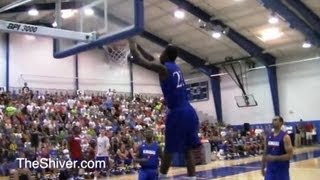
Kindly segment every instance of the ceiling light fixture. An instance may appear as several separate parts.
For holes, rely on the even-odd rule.
[[[276,15],[272,14],[269,18],[268,22],[271,24],[277,24],[279,21],[279,19]]]
[[[76,10],[68,9],[66,10],[62,10],[61,13],[62,13],[61,16],[63,19],[66,19],[71,17],[74,16],[75,12],[76,14]]]
[[[33,8],[29,10],[28,13],[30,16],[35,16],[39,15],[39,11],[37,9]]]
[[[174,12],[174,16],[179,19],[183,19],[185,16],[185,12],[183,10],[179,9]]]
[[[89,16],[94,15],[94,10],[91,8],[85,8],[84,11],[85,15]]]
[[[57,27],[57,22],[55,20],[52,24],[52,27]]]
[[[272,27],[274,28],[269,28],[264,30],[260,32],[260,36],[257,37],[264,42],[277,39],[281,37],[281,35],[282,37],[284,33],[279,30],[279,28],[278,28]]]
[[[302,47],[305,48],[311,48],[312,46],[312,44],[311,43],[306,41],[306,42],[303,43]]]
[[[216,31],[213,31],[212,36],[213,38],[218,39],[221,37],[221,33]]]

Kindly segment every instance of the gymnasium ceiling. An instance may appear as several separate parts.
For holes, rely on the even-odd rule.
[[[259,47],[263,48],[263,53],[268,53],[274,56],[279,60],[300,58],[318,55],[320,49],[315,46],[308,48],[302,48],[302,44],[307,40],[307,36],[303,32],[291,28],[288,23],[282,16],[276,15],[281,20],[276,24],[271,24],[267,21],[273,12],[265,8],[256,0],[186,0],[191,4],[200,9],[211,16],[213,20],[219,20],[245,37]],[[224,61],[226,57],[240,58],[250,56],[246,51],[230,39],[224,34],[218,39],[212,37],[212,32],[199,27],[204,24],[203,21],[199,22],[199,18],[186,11],[185,18],[181,19],[175,18],[174,13],[179,7],[169,0],[144,0],[145,8],[145,30],[157,36],[162,39],[172,43],[189,52],[205,60],[209,64]],[[39,16],[31,17],[25,12],[11,13],[0,13],[0,19],[13,20],[20,22],[28,22],[37,20],[46,21],[51,24],[53,20],[53,11],[48,10],[40,12]],[[144,38],[139,38],[138,41],[145,47],[157,55],[161,52],[162,48],[156,44]],[[279,37],[272,40],[261,41],[261,33],[270,28],[277,29],[280,33]],[[319,0],[299,0],[302,2],[320,18],[320,5]],[[179,59],[179,63],[185,71],[189,72],[194,70],[190,65]],[[24,5],[31,7],[33,3],[51,3],[55,0],[35,0]],[[10,0],[0,0],[0,8],[14,1]],[[281,0],[286,4],[286,0]]]

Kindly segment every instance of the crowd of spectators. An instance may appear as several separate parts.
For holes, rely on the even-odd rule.
[[[113,174],[122,173],[130,167],[135,168],[133,166],[132,159],[137,151],[137,147],[144,140],[143,135],[143,130],[147,127],[153,128],[156,132],[157,141],[162,144],[164,140],[163,133],[165,113],[166,109],[161,98],[155,97],[137,96],[132,98],[124,94],[120,94],[110,90],[102,94],[87,94],[79,92],[72,94],[61,92],[50,93],[46,92],[33,91],[26,86],[17,92],[13,91],[8,93],[2,92],[0,98],[0,175],[7,175],[12,171],[18,169],[16,159],[19,157],[26,157],[27,159],[44,158],[48,158],[54,156],[61,158],[67,158],[70,154],[68,147],[68,138],[72,136],[72,128],[76,126],[81,128],[81,148],[84,158],[93,158],[90,154],[90,149],[95,143],[101,129],[105,129],[110,142],[109,157],[109,168]],[[35,149],[33,142],[34,135],[40,141]],[[40,170],[41,176],[49,172]],[[30,170],[38,173],[39,170]],[[125,167],[121,169],[115,167]]]
[[[166,107],[162,97],[137,95],[133,97],[110,90],[104,93],[93,93],[87,94],[79,91],[74,93],[62,92],[47,92],[33,91],[25,85],[21,90],[9,92],[1,92],[0,97],[0,176],[31,176],[35,174],[40,177],[56,178],[64,172],[59,169],[22,169],[17,166],[16,158],[23,157],[28,159],[47,158],[55,158],[66,159],[71,158],[67,140],[73,135],[72,127],[80,127],[81,149],[84,158],[88,160],[94,159],[94,152],[97,138],[102,129],[106,130],[106,135],[110,141],[108,170],[101,171],[101,176],[107,176],[131,173],[139,167],[131,161],[137,152],[139,144],[144,141],[143,132],[146,127],[152,128],[155,133],[155,139],[163,148],[164,144],[164,135]],[[256,129],[247,131],[235,130],[230,126],[216,123],[212,123],[207,120],[202,120],[199,135],[203,142],[211,143],[212,160],[232,159],[259,155],[263,152],[264,146],[263,140],[264,130]],[[85,168],[81,174],[92,177],[93,171]],[[32,141],[39,139],[37,143]]]

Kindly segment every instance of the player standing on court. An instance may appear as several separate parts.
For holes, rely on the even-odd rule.
[[[158,178],[158,174],[159,160],[162,155],[161,147],[155,142],[153,140],[154,135],[152,130],[150,129],[146,129],[145,134],[146,142],[140,145],[136,159],[134,159],[134,161],[140,163],[141,168],[139,171],[139,176],[138,180],[157,180]]]
[[[96,161],[104,162],[104,164],[97,163],[97,165],[99,165],[103,167],[96,167],[94,180],[96,180],[98,177],[100,171],[100,173],[105,172],[107,172],[107,170],[109,162],[109,154],[110,142],[109,138],[108,138],[106,133],[106,129],[100,129],[100,133],[98,139],[97,137],[96,155]],[[102,166],[103,164],[105,167]]]
[[[265,145],[265,151],[262,160],[262,175],[265,176],[265,180],[290,180],[289,171],[289,162],[292,157],[293,153],[293,149],[289,135],[285,132],[280,129],[284,123],[283,118],[279,116],[273,118],[272,124],[274,129],[275,130],[266,136]]]
[[[198,117],[194,109],[190,104],[188,100],[184,79],[181,71],[175,62],[178,55],[178,48],[172,45],[168,45],[160,56],[160,63],[148,61],[143,55],[147,53],[140,46],[138,50],[137,44],[133,40],[129,40],[130,49],[135,63],[159,74],[159,76],[161,87],[168,109],[167,118],[165,124],[165,144],[164,155],[161,163],[160,174],[159,178],[166,178],[171,162],[172,153],[185,153],[185,157],[188,174],[188,179],[196,179],[195,174],[195,164],[192,149],[196,148],[201,145],[198,135],[198,130],[199,126]]]

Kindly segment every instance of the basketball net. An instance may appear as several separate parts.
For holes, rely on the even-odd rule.
[[[129,44],[128,44],[127,40],[121,40],[123,41],[116,42],[106,46],[103,48],[105,49],[108,60],[112,61],[113,62],[122,66],[126,65],[127,63],[127,57],[129,56],[130,52]]]

